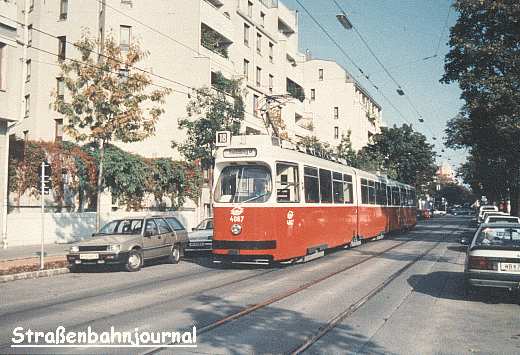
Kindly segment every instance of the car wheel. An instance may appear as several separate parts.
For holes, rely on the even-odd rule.
[[[179,245],[174,245],[171,250],[170,254],[168,258],[169,263],[174,264],[175,264],[179,263],[181,256],[181,249]]]
[[[143,262],[143,258],[141,252],[137,250],[131,250],[128,256],[128,259],[125,265],[125,269],[130,272],[134,272],[139,271],[142,266]]]

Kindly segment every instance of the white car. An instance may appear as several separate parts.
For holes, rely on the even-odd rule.
[[[479,224],[484,222],[488,217],[495,216],[510,216],[509,214],[505,212],[493,211],[487,211],[483,213],[480,219]]]
[[[482,217],[485,212],[498,211],[498,207],[493,205],[484,205],[480,207],[478,213],[476,217],[477,223],[482,223]]]
[[[490,223],[516,223],[520,224],[520,217],[513,216],[507,215],[489,215],[485,218],[484,222],[485,224]]]
[[[192,229],[192,232],[188,233],[188,245],[186,249],[188,251],[208,251],[212,250],[213,226],[213,218],[207,218],[200,222],[196,227]]]
[[[482,224],[478,229],[470,243],[467,251],[464,272],[464,279],[466,292],[478,287],[490,287],[510,289],[520,289],[520,224],[514,223],[492,223],[490,224]]]

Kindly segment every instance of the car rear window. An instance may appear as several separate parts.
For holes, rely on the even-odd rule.
[[[520,247],[520,228],[496,227],[487,227],[480,230],[476,240],[476,245],[489,246],[498,246],[513,245],[516,247]]]
[[[167,217],[165,218],[170,225],[174,230],[183,230],[185,229],[183,225],[174,217]]]

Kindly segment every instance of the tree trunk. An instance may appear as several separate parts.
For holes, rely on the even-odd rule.
[[[100,141],[99,152],[99,163],[97,183],[96,190],[97,194],[96,199],[96,232],[99,231],[100,227],[100,216],[101,198],[103,178],[103,169],[104,151],[104,147],[105,145],[103,141]]]

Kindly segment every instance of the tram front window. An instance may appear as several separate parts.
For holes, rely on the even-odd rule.
[[[215,191],[215,201],[225,203],[253,203],[266,202],[269,198],[272,192],[271,177],[270,171],[266,167],[260,166],[251,166],[229,166],[223,169],[220,175]]]

